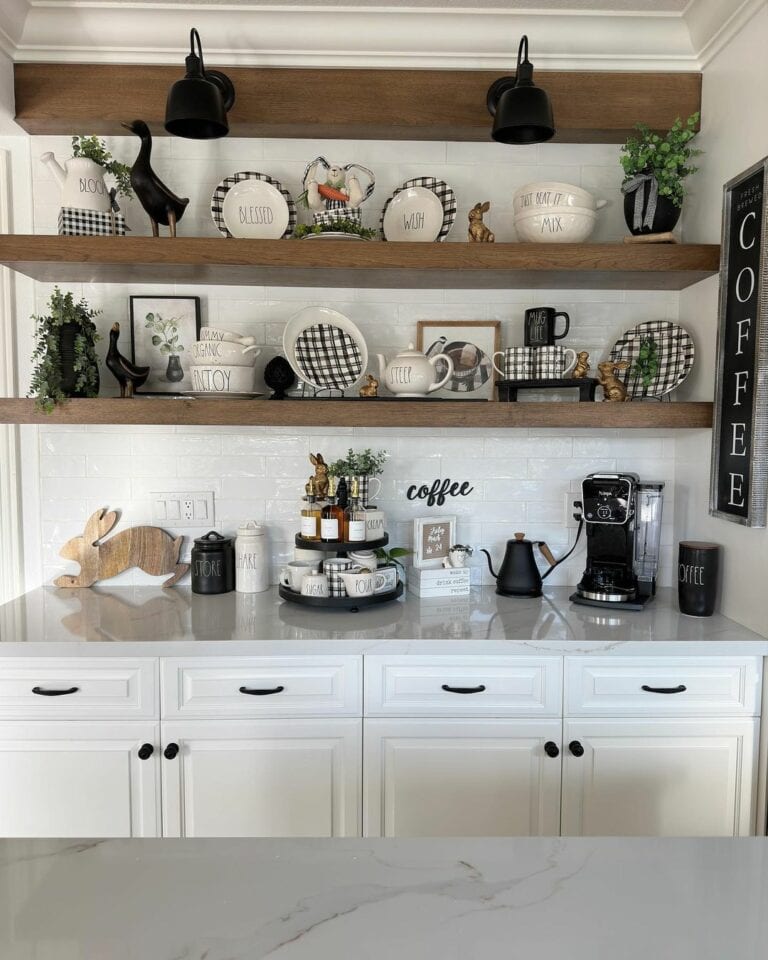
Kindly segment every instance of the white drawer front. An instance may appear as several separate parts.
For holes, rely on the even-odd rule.
[[[758,716],[760,711],[761,664],[759,658],[677,657],[599,658],[565,657],[565,712],[567,716]]]
[[[360,716],[362,700],[361,679],[361,658],[354,656],[318,657],[249,657],[164,659],[161,663],[162,717],[199,719],[222,718],[341,716]]]
[[[134,719],[155,718],[159,716],[158,684],[157,679],[158,663],[156,659],[71,658],[48,658],[6,659],[0,662],[0,718],[41,720],[56,719]]]
[[[562,661],[560,657],[545,658],[470,656],[372,656],[365,657],[365,716],[433,716],[456,717],[462,716],[493,717],[517,716],[536,717],[557,717],[561,715],[562,691]]]

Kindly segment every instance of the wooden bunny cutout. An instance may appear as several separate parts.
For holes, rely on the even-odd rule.
[[[329,485],[328,468],[321,453],[316,454],[318,455],[310,454],[310,461],[315,468],[314,483],[316,496],[320,499],[325,499],[328,494]]]
[[[468,238],[470,242],[495,242],[495,236],[487,226],[483,223],[483,214],[489,211],[490,207],[490,200],[483,203],[477,203],[469,212],[468,217],[469,221]]]
[[[598,381],[603,389],[603,401],[623,402],[628,400],[626,386],[617,378],[617,371],[629,369],[630,364],[627,360],[614,361],[610,360],[598,363]]]
[[[163,583],[163,587],[173,586],[188,570],[190,565],[178,563],[183,536],[175,539],[158,527],[138,526],[121,531],[105,542],[99,543],[115,525],[118,519],[117,514],[100,509],[87,520],[84,535],[68,540],[60,551],[60,556],[80,564],[81,569],[79,575],[62,575],[54,581],[56,586],[64,588],[78,588],[91,586],[98,581],[110,578],[136,566],[150,575],[158,576],[173,572],[172,577]]]

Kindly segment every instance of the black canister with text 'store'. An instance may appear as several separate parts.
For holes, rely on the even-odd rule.
[[[714,543],[695,541],[681,541],[679,545],[678,566],[678,590],[679,608],[682,613],[690,616],[707,617],[714,613],[718,593],[720,560],[720,546]]]
[[[235,587],[235,566],[234,539],[219,534],[213,530],[202,537],[195,539],[191,554],[191,585],[193,593],[204,594],[219,594],[233,591]]]

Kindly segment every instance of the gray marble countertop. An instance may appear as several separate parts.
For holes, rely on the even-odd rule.
[[[569,654],[590,653],[692,655],[768,655],[768,639],[720,615],[702,619],[681,616],[672,590],[663,590],[643,612],[624,612],[576,606],[569,602],[569,588],[550,587],[543,598],[528,600],[500,597],[489,587],[475,588],[468,597],[421,600],[413,596],[356,613],[309,609],[281,601],[275,589],[259,594],[193,595],[188,588],[123,587],[64,590],[47,587],[36,589],[0,607],[0,656],[70,655],[121,656],[367,654]]]
[[[0,956],[9,960],[39,960],[43,957],[84,960],[249,960],[268,957],[286,960],[335,960],[358,957],[373,960],[494,960],[498,959],[567,960],[754,960],[768,956],[768,839],[689,840],[624,838],[329,840],[0,840]]]

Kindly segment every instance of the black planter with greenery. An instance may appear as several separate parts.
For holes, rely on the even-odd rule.
[[[51,412],[56,404],[68,398],[85,397],[97,397],[100,381],[95,345],[100,338],[93,320],[101,312],[92,310],[84,299],[76,304],[71,293],[63,294],[57,286],[49,300],[47,316],[35,316],[35,347],[32,357],[34,365],[29,394],[36,398],[37,406],[47,412]]]
[[[668,132],[662,136],[650,130],[646,124],[637,123],[638,136],[629,138],[623,146],[620,160],[625,176],[622,186],[625,220],[632,235],[665,233],[674,229],[680,217],[685,191],[684,180],[698,169],[689,162],[702,152],[691,146],[699,116],[698,112],[691,115],[684,124],[679,117]]]

